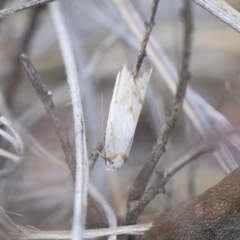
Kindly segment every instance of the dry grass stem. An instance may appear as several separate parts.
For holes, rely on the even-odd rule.
[[[32,1],[25,2],[13,7],[5,8],[7,9],[0,10],[0,19],[2,19],[8,16],[9,15],[13,14],[17,12],[25,10],[30,8],[40,6],[54,1],[56,0],[30,0]]]
[[[237,31],[240,32],[240,13],[223,0],[194,0],[197,4],[201,6],[208,11],[217,17],[230,26]]]
[[[74,125],[75,133],[76,159],[76,184],[75,188],[74,211],[72,233],[72,240],[77,240],[82,239],[83,235],[83,231],[85,227],[86,216],[87,202],[87,192],[89,171],[89,167],[87,151],[84,121],[81,100],[79,84],[79,77],[77,72],[77,68],[74,56],[71,40],[64,17],[63,17],[60,3],[58,1],[50,5],[51,12],[56,30],[67,74],[67,78],[70,89],[71,96],[73,108]]]
[[[84,232],[84,239],[90,239],[109,236],[114,235],[124,235],[122,234],[135,235],[142,234],[147,231],[152,227],[152,223],[148,224],[140,224],[136,225],[124,226],[113,228],[98,229],[86,230]],[[63,239],[67,240],[71,239],[71,232],[69,231],[39,231],[23,228],[26,233],[28,229],[28,234],[21,234],[17,233],[11,234],[16,238],[24,237],[24,239]]]
[[[48,114],[53,125],[64,153],[65,154],[65,158],[71,172],[73,179],[75,180],[76,163],[74,154],[67,135],[62,127],[57,111],[54,104],[52,100],[52,94],[51,92],[46,86],[28,58],[25,54],[21,54],[20,56],[20,60],[31,82],[39,97],[42,102],[47,113]]]
[[[0,156],[1,156],[8,159],[12,161],[12,164],[8,167],[0,171],[0,179],[2,179],[10,176],[14,173],[16,172],[19,167],[20,164],[24,157],[24,146],[22,141],[20,137],[12,125],[10,121],[8,121],[4,116],[0,116],[0,124],[4,126],[7,130],[8,129],[10,133],[4,130],[0,129],[0,135],[6,140],[14,147],[16,154],[14,154],[4,149],[0,149]]]

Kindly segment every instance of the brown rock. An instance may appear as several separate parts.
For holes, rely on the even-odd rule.
[[[181,204],[175,208],[160,215],[153,220],[153,228],[140,238],[139,239],[143,240],[147,239],[152,240],[209,240],[221,240],[240,239],[240,167],[239,167],[220,182],[197,197]]]

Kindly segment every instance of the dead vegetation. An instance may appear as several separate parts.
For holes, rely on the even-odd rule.
[[[105,237],[109,239],[185,239],[194,236],[198,239],[236,239],[240,232],[238,216],[239,182],[238,174],[240,144],[239,131],[239,58],[240,6],[238,1],[227,2],[222,0],[144,1],[133,2],[122,0],[106,1],[70,1],[58,0],[2,1],[0,3],[0,46],[2,50],[0,55],[1,103],[0,155],[2,159],[0,175],[1,239],[89,239]],[[152,65],[153,70],[134,138],[129,158],[118,171],[106,172],[104,157],[105,130],[112,93],[117,73],[125,63],[131,68],[134,81]],[[232,170],[236,170],[214,187],[206,191]]]

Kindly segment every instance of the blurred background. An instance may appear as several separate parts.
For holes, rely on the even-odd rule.
[[[0,182],[0,206],[9,211],[21,214],[22,216],[9,215],[16,223],[33,226],[42,230],[65,230],[71,227],[74,190],[74,184],[52,125],[45,111],[18,60],[19,54],[23,52],[28,55],[47,86],[53,93],[53,99],[65,129],[74,148],[74,135],[71,100],[64,67],[51,14],[48,5],[16,13],[0,20],[0,82],[1,86],[0,113],[11,121],[23,140],[25,147],[25,159],[16,173]],[[78,68],[84,114],[88,141],[96,146],[102,137],[105,129],[111,97],[117,74],[126,62],[129,69],[133,67],[141,44],[131,30],[114,1],[102,0],[61,1],[63,12],[68,24]],[[193,2],[194,19],[193,45],[191,60],[191,78],[190,87],[206,101],[202,108],[195,109],[200,117],[207,118],[209,114],[214,114],[205,106],[212,106],[221,117],[225,117],[235,128],[239,128],[240,110],[240,34]],[[161,75],[160,75],[151,59],[147,56],[141,69],[140,75],[152,64],[153,71],[129,158],[122,168],[114,172],[106,172],[103,158],[99,158],[91,174],[91,181],[108,200],[119,218],[124,216],[127,196],[130,187],[150,153],[172,104],[172,94]],[[155,214],[174,207],[178,204],[201,193],[218,182],[225,176],[226,172],[212,154],[205,154],[179,171],[166,185],[167,195],[159,195],[145,209],[144,214]],[[152,34],[155,39],[155,44],[163,50],[177,73],[180,65],[182,40],[181,0],[160,0]],[[160,160],[157,169],[164,169],[192,148],[203,141],[203,137],[185,111],[180,117],[167,146],[167,151]],[[132,5],[143,21],[149,18],[152,1],[134,0],[127,3]],[[229,155],[225,155],[225,161],[232,157],[238,164],[239,160],[239,150],[229,145]],[[0,5],[2,9],[24,2],[15,0],[1,0]],[[240,12],[240,1],[232,0],[227,2]],[[88,218],[88,227],[95,227],[93,219]],[[5,168],[9,163],[2,158],[1,167]],[[88,145],[89,154],[94,150]],[[195,100],[190,98],[193,104]]]

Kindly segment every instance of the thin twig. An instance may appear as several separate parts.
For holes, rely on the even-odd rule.
[[[141,211],[133,215],[132,212],[132,206],[131,202],[135,201],[141,198],[145,191],[146,187],[154,169],[158,162],[161,156],[164,154],[167,143],[171,133],[182,110],[183,100],[184,100],[187,84],[190,77],[188,69],[189,60],[190,56],[191,44],[192,20],[192,16],[190,4],[190,0],[185,0],[184,13],[183,11],[184,26],[184,30],[183,47],[181,67],[180,75],[180,79],[174,101],[170,116],[166,121],[164,125],[160,135],[157,141],[153,147],[153,149],[147,161],[138,176],[129,192],[127,211],[125,219],[123,224],[130,224],[135,222]],[[142,205],[137,206],[142,210]]]
[[[93,152],[89,157],[89,171],[90,173],[93,168],[95,164],[97,159],[98,159],[99,155],[99,153],[103,150],[105,141],[105,133],[103,139],[99,142],[96,148]]]
[[[208,11],[217,17],[230,26],[237,31],[240,32],[240,12],[239,12],[235,9],[229,5],[229,4],[222,0],[194,0],[197,4],[201,6]]]
[[[132,71],[133,79],[136,79],[143,61],[143,60],[146,55],[146,48],[148,41],[149,38],[151,33],[154,26],[154,21],[158,5],[159,1],[160,0],[153,0],[153,4],[151,10],[151,14],[148,22],[145,23],[145,31],[143,39],[141,43],[141,48],[137,58],[137,60]]]
[[[28,58],[25,54],[21,54],[20,56],[20,60],[25,70],[28,75],[31,82],[39,97],[43,104],[45,109],[51,120],[54,127],[65,156],[65,158],[71,172],[73,179],[75,180],[76,163],[74,154],[67,135],[62,127],[57,111],[54,104],[52,100],[52,94],[51,92],[46,86]]]
[[[147,231],[152,227],[152,226],[151,222],[147,224],[142,224],[126,226],[111,228],[93,229],[84,231],[84,239],[93,239],[106,236],[117,235],[121,235],[125,234],[132,235],[142,234]],[[12,237],[19,239],[19,238],[30,239],[64,239],[66,240],[71,239],[71,232],[69,231],[40,231],[24,228],[23,229],[25,233],[12,233]]]
[[[55,1],[57,0],[34,0],[30,1],[27,2],[23,3],[22,3],[16,6],[4,9],[0,11],[0,19],[2,19],[9,15],[13,14],[20,11],[28,9],[34,7],[40,6],[51,2]]]
[[[208,142],[195,147],[192,149],[186,154],[181,157],[169,167],[164,170],[164,172],[163,177],[167,180],[169,179],[177,172],[193,160],[209,152],[213,152],[217,150],[219,148],[218,144],[212,144]]]
[[[72,231],[72,240],[77,240],[82,239],[83,235],[83,231],[85,227],[86,216],[87,202],[87,192],[89,172],[89,166],[87,152],[85,130],[83,114],[81,100],[79,84],[79,77],[77,72],[77,68],[74,56],[71,40],[66,25],[65,20],[62,14],[60,3],[58,1],[53,4],[50,4],[50,8],[57,34],[63,58],[67,73],[67,78],[70,89],[71,96],[73,108],[74,125],[75,133],[76,159],[76,184],[75,188],[74,211]]]

